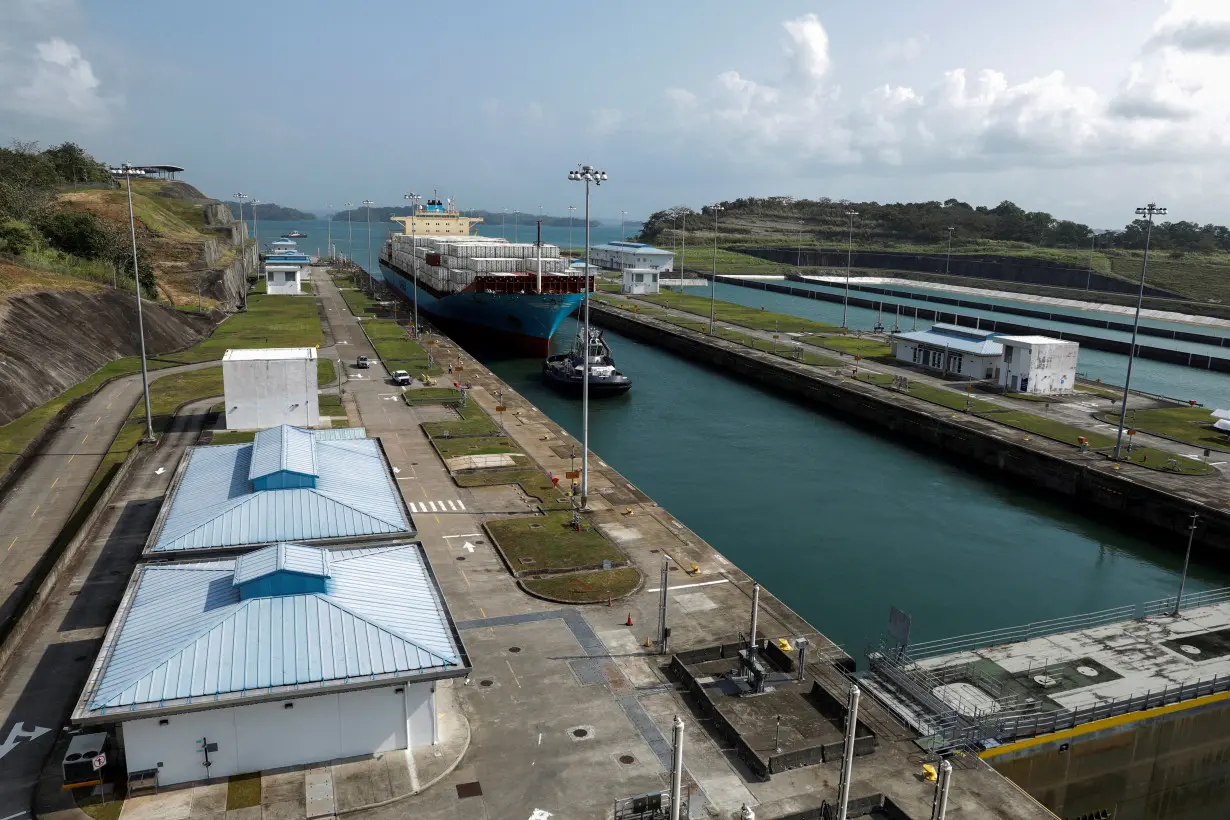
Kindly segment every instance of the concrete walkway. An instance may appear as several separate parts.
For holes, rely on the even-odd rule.
[[[17,602],[33,581],[29,574],[67,523],[95,472],[142,393],[140,373],[109,382],[70,415],[60,430],[47,441],[17,482],[0,500],[0,588],[4,597],[0,602],[0,624],[16,615]],[[220,365],[217,360],[153,371],[149,374],[151,382],[168,375]]]

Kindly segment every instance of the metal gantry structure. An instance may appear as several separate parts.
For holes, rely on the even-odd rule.
[[[1121,411],[1113,456],[1113,460],[1119,461],[1128,407],[1129,390],[1134,360],[1136,354],[1138,333],[1140,321],[1153,222],[1155,216],[1166,214],[1167,208],[1159,207],[1154,203],[1135,209],[1136,214],[1144,217],[1147,223],[1145,244],[1142,262],[1136,307],[1121,405]]]
[[[590,363],[589,347],[590,331],[590,299],[591,283],[590,250],[591,246],[590,225],[590,200],[591,184],[596,187],[608,179],[607,172],[580,163],[577,170],[570,170],[567,177],[571,181],[583,182],[585,186],[585,251],[583,317],[583,366],[582,411],[583,419],[582,442],[581,509],[586,509],[588,497],[589,427],[588,423]]]
[[[412,241],[411,245],[412,251],[412,265],[417,265],[417,257],[415,253],[417,212],[419,203],[423,197],[412,192],[408,192],[403,197],[410,202],[411,214],[411,231]],[[419,333],[419,321],[417,303],[418,279],[416,266],[412,269],[413,281],[413,335],[417,340]]]
[[[138,322],[138,330],[144,403],[146,418],[146,430],[145,441],[150,442],[154,440],[145,344],[138,253],[135,231],[135,220],[132,197],[132,175],[144,176],[145,172],[126,162],[117,169],[111,169],[112,174],[125,177],[127,184],[127,196],[130,221],[130,229],[134,283]]]

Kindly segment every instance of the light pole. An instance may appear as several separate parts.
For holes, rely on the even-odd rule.
[[[371,200],[364,200],[362,204],[366,207],[367,235],[367,270],[369,281],[369,290],[373,298],[375,294],[374,287],[374,280],[371,267],[372,263],[371,250],[370,208],[373,203]]]
[[[1091,286],[1091,276],[1093,271],[1094,261],[1094,257],[1096,242],[1096,232],[1091,235],[1091,245],[1089,267],[1087,275],[1086,291],[1089,291]]]
[[[579,165],[577,170],[568,171],[568,180],[585,182],[585,237],[584,298],[583,316],[584,332],[583,396],[582,411],[583,418],[581,508],[587,508],[588,488],[588,418],[590,362],[590,313],[589,309],[590,291],[590,184],[599,185],[608,178],[607,173],[587,165]]]
[[[1189,528],[1189,535],[1182,572],[1173,615],[1175,618],[1179,615],[1190,558],[1194,536],[1199,516],[1197,513],[1192,513]]]
[[[859,214],[852,209],[848,209],[844,212],[849,221],[849,233],[847,263],[845,282],[845,289],[843,297],[843,311],[842,328],[847,330],[848,293],[852,254],[852,244],[853,218]]]
[[[715,295],[717,268],[718,234],[718,221],[720,212],[725,209],[722,205],[714,203],[711,207],[714,217],[714,234],[713,265],[711,279],[711,302],[709,335],[715,335]]]
[[[945,275],[949,275],[949,268],[951,252],[951,248],[953,235],[956,229],[955,226],[950,226],[944,229],[948,232],[948,240],[945,270]]]
[[[414,291],[413,298],[413,333],[416,340],[419,334],[417,305],[418,275],[418,258],[415,252],[416,242],[416,228],[418,204],[423,198],[419,195],[411,192],[404,195],[405,199],[410,201],[411,205],[412,269]]]
[[[127,194],[130,219],[130,231],[132,247],[134,283],[135,287],[138,322],[138,329],[144,402],[146,417],[146,430],[145,441],[152,442],[154,438],[152,427],[152,416],[149,393],[148,376],[143,325],[143,316],[137,244],[135,233],[135,219],[133,210],[131,180],[133,175],[144,175],[144,171],[137,169],[126,162],[118,169],[111,169],[111,174],[124,176],[127,181]]]
[[[573,236],[572,232],[574,212],[577,210],[576,206],[570,205],[568,206],[569,216],[569,253],[572,254],[573,250],[572,240]]]
[[[686,211],[681,214],[681,239],[680,262],[680,292],[685,293],[686,269]]]
[[[1136,345],[1142,304],[1153,219],[1155,215],[1166,215],[1167,208],[1156,206],[1154,202],[1135,210],[1136,214],[1144,216],[1147,223],[1146,240],[1142,262],[1140,280],[1127,369],[1123,394],[1120,418],[1113,458],[1119,460],[1126,419],[1128,396],[1133,362],[1136,351]]]
[[[354,256],[353,251],[352,213],[353,203],[347,201],[345,205],[347,209],[348,219],[348,248],[347,255],[352,261]]]
[[[246,295],[248,286],[247,279],[248,273],[246,263],[246,257],[244,241],[242,234],[242,228],[246,226],[243,219],[243,200],[251,198],[246,194],[238,192],[233,195],[238,204],[239,212],[239,220],[241,224],[241,257],[245,278],[243,291],[244,295],[241,300],[241,304],[246,304]],[[259,257],[259,246],[257,246],[258,259]]]
[[[254,240],[257,246],[258,258],[259,259],[260,250],[259,235],[259,228],[257,206],[260,201],[254,198],[252,200],[252,208],[251,208],[254,224]]]
[[[800,221],[798,224],[798,253],[796,259],[796,269],[801,269],[801,261],[802,239],[803,228],[804,222]]]
[[[332,208],[331,204],[327,204],[327,209],[329,212],[327,222],[327,237],[326,254],[329,259],[332,259],[331,231],[332,213]]]
[[[625,226],[626,222],[626,210],[620,209],[621,219],[621,225],[620,240],[623,241],[626,237],[626,230]]]
[[[508,210],[506,207],[502,207],[501,234],[502,238],[506,240],[506,218]]]
[[[519,210],[514,210],[514,243],[519,243]]]

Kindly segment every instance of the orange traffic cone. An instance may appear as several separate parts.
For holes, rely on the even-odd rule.
[[[630,627],[633,626],[633,619],[631,613],[629,613],[625,625]]]

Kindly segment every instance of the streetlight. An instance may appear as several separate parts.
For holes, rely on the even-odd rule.
[[[417,305],[418,275],[418,258],[415,252],[416,242],[416,227],[418,204],[423,197],[411,192],[404,195],[404,199],[410,201],[411,207],[412,264],[413,286],[413,331],[414,337],[418,339],[418,318]]]
[[[798,226],[798,253],[796,259],[796,269],[801,269],[801,259],[802,241],[803,227],[805,223],[803,221],[799,221]]]
[[[581,509],[586,509],[588,494],[588,418],[590,362],[590,313],[589,309],[590,293],[590,184],[599,185],[608,178],[606,171],[597,170],[589,165],[579,165],[577,170],[568,171],[568,180],[585,182],[585,225],[584,310],[583,404],[582,411],[583,419]]]
[[[686,209],[681,215],[681,238],[680,261],[680,293],[685,292],[686,274]]]
[[[501,208],[502,214],[501,227],[502,235],[502,239],[506,239],[506,218],[508,210],[506,206]]]
[[[716,203],[709,207],[714,216],[714,234],[713,267],[711,279],[711,302],[709,335],[715,335],[715,293],[717,269],[718,229],[718,220],[720,212],[725,209],[722,205]]]
[[[353,260],[353,244],[352,221],[352,215],[353,203],[347,201],[345,205],[347,209],[348,219],[348,249],[347,254],[350,259]]]
[[[519,210],[514,210],[514,243],[519,243]]]
[[[950,226],[944,229],[948,232],[948,242],[946,259],[945,274],[949,275],[949,265],[951,253],[951,247],[953,234],[956,230],[956,226]]]
[[[327,203],[326,207],[329,212],[327,220],[327,238],[326,253],[328,258],[332,259],[331,231],[332,213],[332,205]]]
[[[570,205],[568,206],[569,216],[569,253],[573,254],[572,237],[573,219],[574,213],[577,209],[576,206]]]
[[[258,251],[258,260],[259,258],[260,251],[259,234],[259,228],[257,206],[260,201],[254,198],[251,200],[252,208],[251,208],[254,224],[254,240],[256,243]]]
[[[626,230],[625,226],[627,210],[620,209],[621,219],[621,225],[620,240],[623,241],[626,237]]]
[[[146,432],[145,441],[152,442],[154,438],[152,427],[152,415],[150,402],[143,323],[143,317],[137,245],[135,231],[135,219],[133,210],[131,180],[133,175],[144,175],[145,171],[135,168],[125,161],[119,169],[111,169],[112,175],[123,176],[127,179],[127,193],[130,221],[130,232],[132,247],[134,281],[136,296],[139,342],[144,402],[146,415]]]
[[[1091,286],[1091,279],[1094,263],[1094,257],[1096,242],[1096,233],[1091,233],[1091,246],[1088,270],[1087,275],[1086,291],[1089,291]]]
[[[239,192],[232,195],[238,204],[239,212],[239,220],[241,224],[241,263],[244,269],[244,275],[245,279],[244,283],[243,294],[241,298],[241,305],[246,304],[247,285],[247,272],[245,245],[242,235],[242,228],[246,226],[243,219],[243,200],[251,198],[247,194]],[[257,249],[259,259],[259,245]]]
[[[845,291],[843,297],[843,310],[842,329],[848,328],[847,323],[848,300],[850,269],[851,269],[852,247],[853,219],[859,214],[852,209],[848,209],[844,212],[849,221],[849,235],[847,261],[846,275],[845,280]]]
[[[370,209],[374,201],[368,200],[364,200],[362,204],[366,207],[367,225],[367,269],[369,280],[369,289],[373,297],[375,296],[374,285],[374,279],[372,273],[371,238],[370,219]]]
[[[1154,215],[1166,215],[1167,208],[1156,206],[1154,202],[1136,209],[1135,213],[1145,217],[1147,222],[1146,239],[1140,277],[1137,306],[1136,307],[1127,369],[1123,394],[1121,412],[1113,459],[1119,461],[1127,410],[1128,394],[1137,339],[1142,304],[1151,234]]]
[[[1189,528],[1189,535],[1185,557],[1173,614],[1174,617],[1178,617],[1180,610],[1190,559],[1194,535],[1199,517],[1198,513],[1192,513]]]

